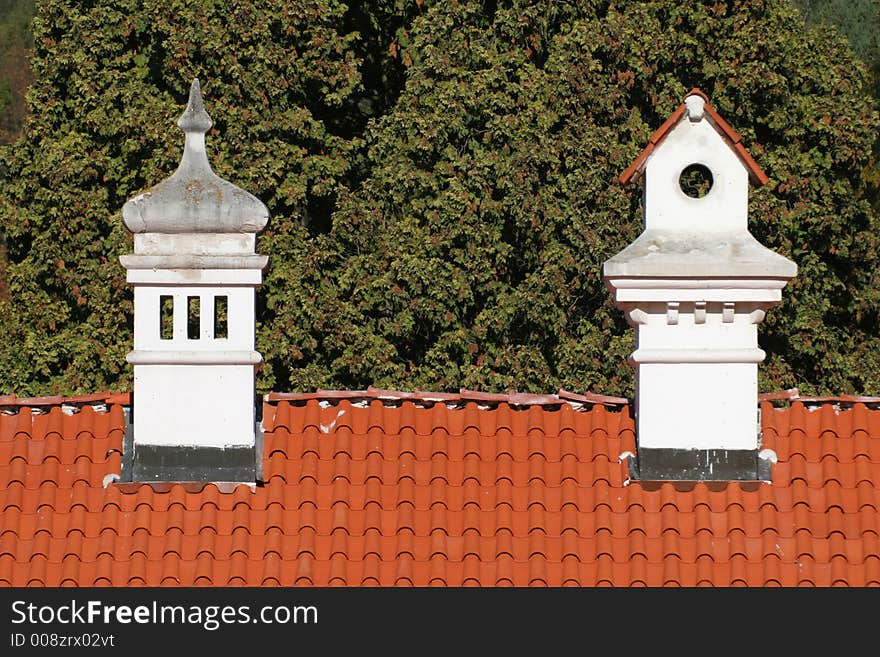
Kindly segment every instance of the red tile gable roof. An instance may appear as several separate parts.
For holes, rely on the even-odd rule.
[[[875,403],[806,403],[796,400],[786,409],[762,402],[763,447],[777,451],[771,484],[694,485],[689,491],[667,483],[651,486],[631,480],[620,453],[635,450],[630,406],[563,400],[475,400],[431,401],[375,390],[373,397],[360,393],[313,395],[265,402],[263,484],[223,492],[212,484],[190,489],[177,484],[160,491],[147,484],[114,484],[111,476],[120,472],[125,424],[124,397],[46,405],[3,405],[0,423],[0,585],[92,586],[291,585],[517,585],[685,585],[846,585],[880,585],[880,411]]]
[[[741,137],[718,113],[709,103],[707,95],[695,87],[687,95],[698,95],[705,101],[704,110],[710,122],[748,170],[750,178],[755,186],[762,186],[768,182],[769,178],[763,171],[747,151],[741,141]],[[647,159],[685,115],[686,107],[683,102],[675,111],[649,138],[649,143],[626,170],[618,178],[622,184],[637,180],[643,172]]]

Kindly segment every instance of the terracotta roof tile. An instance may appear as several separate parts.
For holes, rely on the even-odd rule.
[[[687,95],[700,95],[705,102],[704,111],[709,121],[747,169],[751,180],[757,186],[761,186],[767,183],[769,179],[745,148],[741,141],[741,135],[734,130],[718,113],[709,103],[707,95],[698,89],[692,89]],[[686,116],[686,107],[683,102],[650,137],[646,146],[627,169],[619,177],[619,181],[624,184],[637,179],[641,174],[648,159],[654,149],[658,147],[675,126]]]
[[[777,451],[771,483],[754,486],[697,484],[686,490],[669,483],[651,487],[632,480],[620,453],[636,450],[630,406],[604,398],[591,400],[566,393],[553,396],[405,393],[370,391],[269,397],[264,406],[264,484],[257,487],[104,485],[106,475],[120,472],[127,397],[106,395],[33,405],[7,402],[0,422],[0,585],[95,586],[481,585],[550,586],[579,585],[715,586],[880,585],[880,410],[872,398],[803,399],[792,393],[766,397],[761,406],[763,447]]]

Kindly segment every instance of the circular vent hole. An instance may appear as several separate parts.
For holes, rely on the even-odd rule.
[[[701,164],[692,164],[685,168],[682,172],[679,179],[679,183],[682,190],[686,195],[692,198],[701,198],[708,194],[713,185],[713,177],[711,171],[705,166]]]

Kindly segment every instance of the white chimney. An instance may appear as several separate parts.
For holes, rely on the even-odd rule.
[[[268,223],[268,209],[257,198],[212,173],[205,149],[205,134],[213,124],[203,105],[198,80],[193,80],[188,105],[177,124],[185,134],[184,154],[175,174],[124,204],[122,212],[124,225],[134,234],[134,254],[121,256],[128,282],[134,286],[134,349],[126,358],[134,367],[133,426],[133,478],[137,481],[255,481],[255,404],[254,371],[262,356],[254,350],[255,291],[269,258],[255,253],[256,234]]]
[[[740,143],[740,136],[713,110],[700,90],[693,90],[674,114],[652,137],[647,147],[620,179],[625,183],[644,175],[644,231],[633,243],[603,264],[603,276],[616,304],[636,331],[636,348],[629,359],[636,372],[636,419],[639,477],[646,480],[758,480],[758,365],[766,356],[757,343],[757,326],[769,308],[781,300],[781,290],[797,271],[795,263],[761,245],[748,231],[748,183],[764,184],[768,179]]]

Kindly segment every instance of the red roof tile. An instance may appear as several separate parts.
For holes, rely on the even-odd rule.
[[[633,482],[620,453],[636,450],[630,407],[552,396],[497,396],[465,391],[431,404],[428,394],[362,393],[269,396],[264,405],[264,484],[254,487],[116,485],[109,476],[121,472],[125,397],[75,398],[48,405],[3,404],[0,428],[0,586],[374,585],[519,586],[613,585],[815,586],[880,584],[880,412],[875,401],[783,399],[784,409],[762,401],[763,447],[777,451],[770,484],[697,484],[689,488]]]
[[[708,102],[708,96],[700,90],[695,88],[686,95],[699,95],[705,101],[704,110],[709,121],[747,169],[751,180],[757,186],[762,186],[768,182],[769,178],[763,171],[747,151],[741,141],[741,137],[718,113]],[[651,136],[648,144],[632,163],[619,177],[619,181],[624,184],[638,179],[642,173],[648,158],[656,147],[660,144],[685,115],[686,107],[683,102],[673,113]]]

